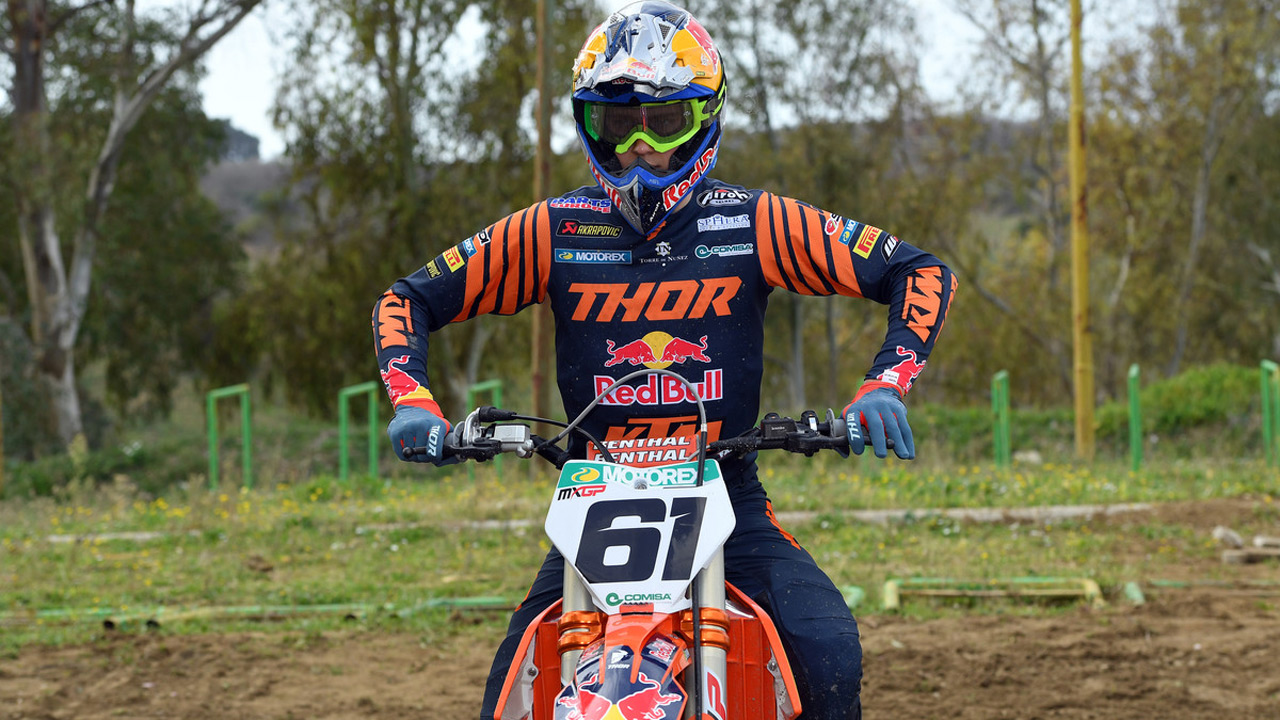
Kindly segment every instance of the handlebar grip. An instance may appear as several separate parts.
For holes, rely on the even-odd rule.
[[[427,456],[431,453],[428,448],[424,446],[417,446],[413,447],[404,447],[401,451],[401,456],[407,460],[412,460],[416,457],[423,456]],[[447,444],[441,447],[440,452],[440,460],[451,458],[457,455],[457,449]]]

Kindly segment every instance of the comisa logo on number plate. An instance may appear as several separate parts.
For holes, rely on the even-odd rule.
[[[592,264],[620,264],[629,265],[632,261],[631,251],[619,251],[592,249],[564,249],[556,251],[555,256],[556,262],[565,263]]]

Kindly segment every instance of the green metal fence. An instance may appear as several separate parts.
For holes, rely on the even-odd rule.
[[[240,397],[241,419],[241,434],[243,481],[244,487],[252,487],[251,460],[251,432],[249,387],[246,383],[215,389],[206,395],[206,417],[208,433],[209,473],[210,487],[216,489],[218,485],[219,459],[218,426],[216,407],[217,401],[223,398],[236,396]]]
[[[1140,372],[1139,365],[1135,363],[1130,366],[1128,373],[1130,461],[1131,471],[1136,472],[1140,469],[1142,462],[1142,424],[1140,400]]]
[[[339,479],[344,482],[348,479],[350,467],[348,426],[350,398],[362,394],[367,395],[368,418],[367,425],[368,460],[368,475],[375,478],[378,473],[378,407],[377,392],[381,385],[374,380],[346,387],[340,390],[338,396],[339,436]]]
[[[1265,449],[1266,462],[1272,466],[1280,467],[1280,366],[1269,360],[1262,360],[1260,366],[1260,382],[1262,413],[1262,439]]]
[[[1009,386],[1009,374],[1007,370],[1002,370],[993,375],[991,391],[992,399],[994,460],[997,468],[1008,468],[1011,462],[1011,440]]]

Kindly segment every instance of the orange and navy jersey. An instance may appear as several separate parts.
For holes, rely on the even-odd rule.
[[[689,436],[697,425],[697,396],[704,400],[711,438],[735,436],[758,422],[767,299],[776,288],[801,294],[861,297],[889,306],[887,334],[880,348],[863,350],[870,360],[869,380],[892,384],[905,394],[923,368],[944,321],[957,281],[941,261],[880,229],[792,199],[706,179],[689,202],[648,238],[636,234],[597,187],[585,187],[514,213],[442,253],[413,274],[397,281],[377,302],[373,318],[376,351],[388,393],[395,404],[411,403],[440,413],[430,393],[425,361],[429,334],[446,325],[487,313],[511,315],[535,303],[550,302],[554,318],[558,383],[567,417],[575,417],[602,391],[622,377],[637,373],[607,395],[584,428],[609,444],[620,461],[641,464],[677,459],[687,450],[672,438]],[[654,370],[678,372],[691,386]]]

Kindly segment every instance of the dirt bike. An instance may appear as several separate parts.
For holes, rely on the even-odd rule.
[[[508,451],[522,457],[542,456],[561,470],[545,520],[546,534],[565,559],[563,597],[526,628],[494,714],[502,720],[787,720],[800,714],[801,704],[786,654],[770,617],[755,603],[724,579],[723,546],[735,526],[734,514],[717,459],[773,448],[811,455],[825,448],[848,453],[844,421],[829,410],[822,422],[812,410],[795,419],[768,413],[757,427],[740,436],[707,443],[703,402],[697,401],[702,430],[696,437],[696,460],[646,467],[617,463],[612,450],[577,426],[612,389],[647,369],[617,380],[571,423],[560,423],[491,407],[476,408],[444,438],[443,456],[482,461]],[[587,459],[574,459],[557,443],[573,431],[581,434],[594,449]],[[550,441],[534,436],[527,422],[540,422],[565,428]]]

